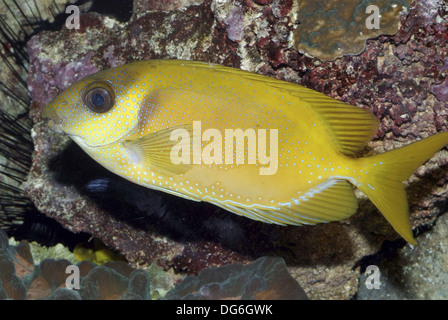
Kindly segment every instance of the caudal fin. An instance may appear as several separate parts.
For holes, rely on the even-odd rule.
[[[407,241],[412,244],[417,244],[413,236],[409,216],[408,204],[403,182],[420,166],[430,158],[439,150],[448,144],[448,132],[444,132],[400,148],[381,154],[370,157],[366,159],[366,167],[369,173],[364,176],[361,181],[362,185],[357,187],[369,198],[391,224],[396,231]]]

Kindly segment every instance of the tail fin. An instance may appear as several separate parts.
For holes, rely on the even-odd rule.
[[[414,171],[448,143],[448,132],[444,132],[400,148],[381,154],[370,157],[366,159],[366,167],[370,172],[361,179],[362,184],[359,188],[373,203],[381,212],[399,234],[407,241],[412,244],[416,244],[413,234],[409,218],[409,210],[405,191],[403,181],[407,180]]]

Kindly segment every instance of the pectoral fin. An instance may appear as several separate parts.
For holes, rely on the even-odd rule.
[[[126,149],[131,153],[131,157],[136,164],[142,164],[149,169],[169,176],[183,174],[192,168],[190,151],[191,149],[192,125],[183,125],[169,128],[150,133],[135,140],[126,140],[125,145]],[[179,160],[186,160],[180,163]]]

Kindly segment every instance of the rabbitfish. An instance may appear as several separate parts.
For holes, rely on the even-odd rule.
[[[364,109],[343,103],[302,86],[235,69],[207,63],[175,60],[153,60],[132,63],[93,74],[73,84],[44,109],[44,115],[50,118],[53,124],[68,134],[80,147],[105,168],[137,184],[192,200],[210,202],[231,212],[268,223],[299,225],[335,221],[347,218],[356,212],[358,204],[352,188],[357,187],[373,202],[400,235],[410,243],[414,243],[403,181],[436,152],[448,143],[448,132],[441,133],[398,149],[371,157],[357,158],[353,155],[363,148],[378,131],[378,120]]]

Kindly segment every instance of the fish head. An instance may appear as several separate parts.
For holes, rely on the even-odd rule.
[[[90,147],[104,146],[115,142],[132,132],[138,124],[138,114],[143,99],[138,88],[138,75],[124,66],[102,71],[84,78],[75,83],[59,95],[50,103],[44,107],[43,117],[51,120],[53,127],[57,130],[62,130],[77,142]]]

